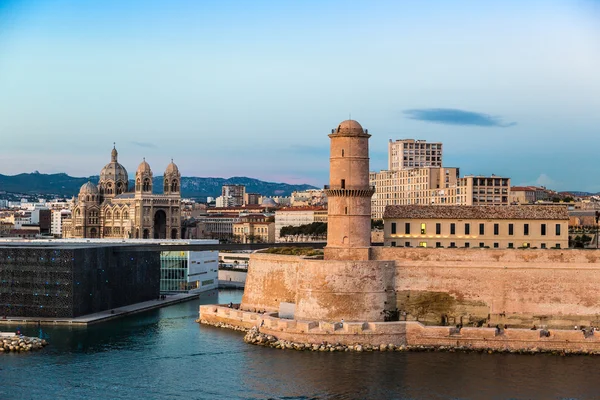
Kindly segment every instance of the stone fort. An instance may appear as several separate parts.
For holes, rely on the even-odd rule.
[[[251,256],[246,286],[239,311],[229,311],[213,306],[201,306],[201,319],[210,323],[220,321],[247,328],[255,325],[262,319],[254,313],[263,310],[270,316],[267,320],[268,331],[283,337],[306,342],[323,340],[325,334],[338,336],[327,338],[341,342],[354,342],[366,332],[383,334],[390,343],[407,342],[407,332],[428,332],[420,322],[418,329],[403,320],[419,321],[432,325],[484,326],[503,324],[527,329],[533,325],[572,329],[574,325],[600,325],[600,292],[597,284],[600,280],[600,250],[536,249],[517,250],[495,249],[370,247],[371,197],[374,189],[369,186],[369,134],[357,121],[346,120],[330,133],[330,181],[326,189],[329,203],[328,216],[328,239],[323,259],[257,253]],[[337,333],[335,323],[344,320],[343,329]]]

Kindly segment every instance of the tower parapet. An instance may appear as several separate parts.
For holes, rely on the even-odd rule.
[[[371,136],[357,121],[351,120],[342,121],[330,134],[330,184],[324,188],[328,198],[328,238],[325,253],[325,259],[352,260],[369,260],[371,222],[371,198],[375,189],[369,185],[369,155],[368,140]]]

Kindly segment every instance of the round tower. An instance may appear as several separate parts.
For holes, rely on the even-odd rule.
[[[370,136],[357,121],[351,120],[342,121],[330,134],[330,182],[326,189],[326,193],[328,197],[328,228],[327,245],[325,252],[325,259],[354,260],[368,260],[371,241],[371,200],[374,190],[369,184],[369,155],[368,140]]]

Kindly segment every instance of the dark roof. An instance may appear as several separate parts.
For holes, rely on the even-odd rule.
[[[391,205],[385,207],[384,219],[397,218],[432,219],[504,219],[559,220],[568,220],[569,216],[567,206],[559,205],[546,206],[528,205],[492,206],[464,206],[442,205]]]

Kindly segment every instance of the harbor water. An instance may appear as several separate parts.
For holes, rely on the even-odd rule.
[[[600,356],[569,356],[432,352],[356,353],[321,353],[278,350],[244,344],[242,333],[196,324],[199,304],[240,302],[241,291],[222,291],[203,295],[200,299],[163,308],[84,328],[52,327],[21,327],[24,335],[45,337],[51,345],[38,352],[0,354],[0,399],[337,399],[600,399],[600,383],[597,373]]]

